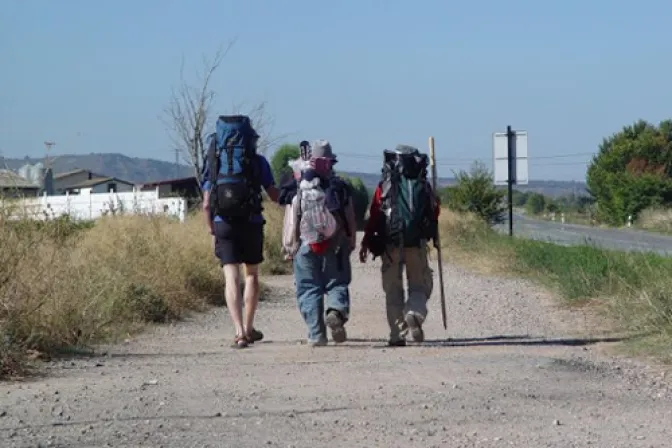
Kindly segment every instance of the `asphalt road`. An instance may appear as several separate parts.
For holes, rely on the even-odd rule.
[[[537,240],[547,241],[563,245],[575,245],[588,244],[610,249],[633,251],[655,252],[665,255],[672,255],[672,237],[638,230],[622,229],[606,229],[574,224],[563,224],[556,222],[531,219],[514,213],[514,235]],[[496,226],[498,230],[504,233],[508,232],[508,220],[504,225]]]

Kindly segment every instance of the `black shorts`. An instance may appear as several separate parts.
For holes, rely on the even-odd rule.
[[[263,242],[264,236],[263,227],[263,223],[254,223],[246,221],[233,223],[223,222],[214,222],[215,236],[215,254],[222,265],[231,264],[242,264],[255,265],[263,262]]]

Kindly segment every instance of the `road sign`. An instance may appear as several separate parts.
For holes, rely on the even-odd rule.
[[[528,185],[528,135],[527,131],[513,131],[512,146],[512,156],[513,160],[512,173],[513,184],[520,185]],[[497,132],[493,134],[493,158],[494,180],[495,185],[508,185],[508,136],[506,132]]]

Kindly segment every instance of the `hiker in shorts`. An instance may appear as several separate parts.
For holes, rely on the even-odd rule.
[[[295,171],[296,191],[285,199],[286,208],[285,223],[283,230],[283,249],[287,258],[293,261],[298,308],[308,329],[307,342],[313,346],[328,345],[327,326],[330,330],[332,339],[336,344],[347,341],[345,325],[349,319],[350,307],[350,296],[349,287],[352,277],[350,256],[356,245],[356,223],[350,185],[333,173],[333,166],[337,161],[329,141],[317,140],[311,144],[307,154],[302,146],[303,160],[292,161]]]
[[[386,297],[387,318],[390,331],[388,345],[393,346],[405,346],[408,330],[414,342],[422,342],[424,338],[423,324],[427,316],[427,302],[433,290],[433,272],[429,266],[427,245],[430,238],[435,241],[440,205],[427,179],[428,157],[416,148],[399,144],[394,151],[384,150],[384,162],[382,178],[375,190],[369,212],[369,216],[359,254],[360,261],[365,263],[369,252],[375,258],[380,256],[382,260],[381,272],[383,289]],[[408,293],[407,301],[404,296],[403,277],[404,269],[407,279]]]
[[[216,132],[211,135],[203,171],[203,209],[210,232],[214,238],[214,251],[222,266],[225,278],[225,292],[227,307],[235,327],[235,337],[232,347],[243,348],[264,338],[263,333],[254,327],[254,320],[259,298],[258,265],[264,261],[263,254],[264,224],[261,189],[265,190],[272,201],[277,201],[278,193],[270,166],[266,158],[256,152],[258,136],[247,116],[220,116],[216,124]],[[242,308],[239,266],[244,265],[244,317]]]

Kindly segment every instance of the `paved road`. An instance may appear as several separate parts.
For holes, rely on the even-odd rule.
[[[634,251],[652,251],[666,255],[672,255],[672,236],[668,236],[636,230],[605,229],[573,224],[562,224],[558,222],[545,221],[528,218],[522,215],[514,214],[514,234],[533,239],[548,241],[564,245],[578,245],[588,243],[611,249]],[[508,222],[496,228],[503,232],[508,232]]]

